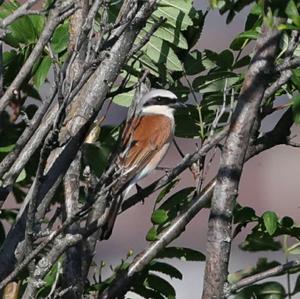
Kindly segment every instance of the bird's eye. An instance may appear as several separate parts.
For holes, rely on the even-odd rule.
[[[160,102],[161,102],[161,98],[159,97],[157,97],[157,101]]]

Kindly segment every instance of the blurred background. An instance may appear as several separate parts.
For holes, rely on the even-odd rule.
[[[241,205],[254,207],[258,215],[268,210],[274,211],[281,217],[288,215],[300,223],[299,206],[300,149],[283,146],[278,146],[253,158],[245,165],[240,185],[238,201]],[[103,272],[104,276],[110,274],[109,265],[115,265],[119,263],[121,258],[125,258],[128,251],[132,249],[135,255],[148,245],[144,237],[151,226],[150,219],[156,194],[145,199],[145,204],[138,204],[118,217],[111,239],[98,244],[96,258],[97,262],[104,261],[107,265]],[[209,11],[198,47],[200,49],[210,49],[217,52],[228,48],[233,38],[244,29],[245,18],[250,9],[246,7],[230,24],[226,24],[226,16],[222,16],[216,11]],[[200,298],[202,291],[202,286],[205,263],[178,261],[171,261],[183,274],[183,281],[173,279],[172,284],[175,287],[178,299],[193,298]],[[186,230],[172,245],[194,248],[206,254],[206,241],[207,225],[209,210],[202,210],[186,228]],[[254,253],[242,251],[237,246],[243,241],[247,231],[252,229],[247,227],[233,242],[231,257],[230,271],[236,271],[256,264],[258,258],[262,257],[262,253]],[[163,167],[173,167],[182,159],[173,145],[161,165]],[[117,124],[126,116],[126,110],[115,105],[107,120],[107,124]],[[196,148],[196,141],[181,138],[177,138],[177,142],[184,153],[194,152]],[[263,124],[261,130],[265,132],[271,130],[284,111],[273,113]],[[181,181],[173,192],[184,187],[193,186],[195,182],[190,172],[186,171],[181,177]],[[275,259],[281,262],[285,262],[284,254],[280,252],[264,252],[264,256],[270,260]],[[219,160],[218,152],[208,172],[207,181],[217,173]],[[140,185],[144,187],[163,174],[158,170],[142,181]],[[195,7],[206,11],[208,4],[208,0],[194,0]],[[277,99],[277,104],[282,104],[288,101],[284,98]],[[128,293],[127,298],[139,298],[136,294]],[[297,134],[298,128],[294,127],[292,135]],[[285,277],[280,281],[285,283]]]
[[[238,201],[242,206],[254,207],[258,215],[268,210],[274,211],[281,217],[288,215],[300,223],[299,206],[300,149],[284,146],[278,146],[253,158],[245,165],[240,185]],[[103,278],[111,274],[110,265],[115,266],[120,263],[121,259],[125,259],[129,250],[133,251],[135,255],[146,247],[148,242],[144,239],[151,225],[150,219],[157,193],[145,200],[144,204],[138,204],[120,215],[117,219],[115,227],[111,238],[98,244],[96,251],[96,262],[104,261],[107,265],[103,270]],[[221,16],[218,11],[209,11],[198,47],[200,49],[210,49],[218,52],[227,48],[234,37],[244,29],[245,17],[250,9],[246,8],[234,18],[230,24],[226,24],[226,16]],[[172,284],[175,287],[178,299],[193,298],[200,298],[202,291],[202,284],[205,264],[198,262],[189,262],[171,261],[183,274],[183,281],[173,279]],[[186,228],[186,230],[172,245],[193,248],[206,254],[206,243],[207,223],[209,210],[202,210]],[[249,227],[233,241],[230,264],[230,271],[236,271],[256,264],[257,260],[263,254],[241,251],[238,247],[251,227]],[[119,106],[113,105],[105,124],[119,124],[126,116],[126,109]],[[173,145],[160,166],[172,168],[182,159]],[[196,147],[196,141],[180,138],[176,139],[183,153],[195,152]],[[188,169],[181,177],[181,181],[173,192],[184,187],[192,186],[196,183]],[[272,129],[284,111],[273,114],[264,121],[261,130],[268,131]],[[219,160],[219,153],[217,152],[207,175],[207,181],[217,174]],[[275,259],[281,262],[285,262],[284,254],[280,252],[263,252],[269,260]],[[162,172],[157,170],[153,174],[142,181],[140,185],[144,187],[163,174]],[[195,7],[204,11],[208,10],[208,0],[194,0]],[[292,135],[297,135],[300,129],[294,126]],[[139,298],[136,294],[128,293],[127,298]],[[277,103],[286,103],[288,99],[280,98]],[[11,207],[12,202],[8,202],[5,207]]]

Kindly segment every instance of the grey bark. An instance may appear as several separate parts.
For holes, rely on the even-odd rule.
[[[270,80],[270,74],[273,68],[274,59],[278,49],[278,45],[281,34],[278,30],[270,28],[265,26],[261,37],[257,42],[254,56],[251,62],[239,97],[237,106],[232,119],[228,136],[223,147],[222,152],[220,167],[217,178],[217,182],[212,200],[211,209],[208,226],[207,247],[207,256],[204,281],[203,294],[202,299],[218,299],[225,298],[224,291],[226,284],[228,272],[228,266],[231,246],[232,224],[232,213],[235,201],[238,194],[238,186],[250,138],[252,128],[265,91]]]

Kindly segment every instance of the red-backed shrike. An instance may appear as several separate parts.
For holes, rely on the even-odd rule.
[[[107,239],[111,234],[115,220],[121,205],[123,198],[127,195],[129,191],[136,183],[154,170],[158,165],[165,155],[173,139],[175,125],[173,113],[175,107],[181,105],[177,100],[176,95],[169,91],[161,89],[152,89],[140,98],[139,105],[139,109],[132,114],[134,115],[127,120],[121,138],[120,149],[113,162],[114,169],[118,173],[115,189],[118,190],[112,193],[120,193],[112,199],[110,210],[107,223],[101,234],[101,239]],[[122,186],[120,190],[117,186]]]

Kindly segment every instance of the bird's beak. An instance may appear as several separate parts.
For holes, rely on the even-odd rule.
[[[174,109],[181,108],[185,108],[188,106],[183,103],[179,102],[174,102],[176,103],[172,103],[171,105],[168,105],[172,108],[176,108]]]

